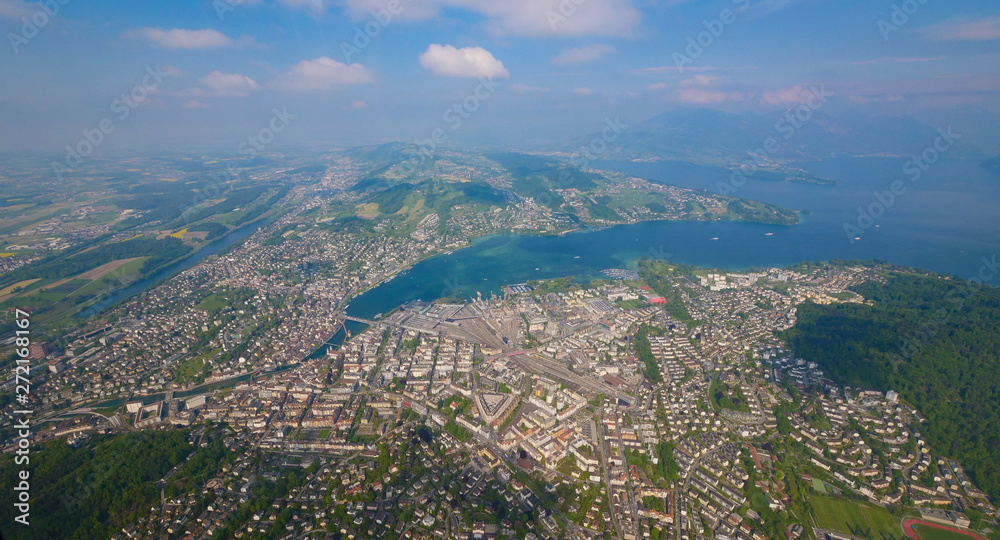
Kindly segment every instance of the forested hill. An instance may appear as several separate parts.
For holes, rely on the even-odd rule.
[[[921,432],[933,450],[962,461],[976,483],[996,501],[1000,499],[1000,429],[1000,289],[991,287],[981,288],[962,280],[893,271],[886,284],[865,283],[853,289],[875,302],[874,306],[851,304],[817,305],[811,303],[800,306],[798,324],[783,334],[796,354],[804,359],[819,363],[830,376],[841,383],[882,390],[894,389],[928,418]]]

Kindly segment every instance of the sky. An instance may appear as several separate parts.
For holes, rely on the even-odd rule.
[[[234,151],[248,138],[271,126],[275,148],[292,145],[345,146],[400,140],[415,143],[438,135],[443,144],[539,144],[601,130],[607,120],[620,117],[634,123],[680,107],[706,107],[733,112],[774,112],[805,101],[815,86],[833,94],[831,112],[853,110],[871,114],[938,114],[958,107],[1000,110],[1000,2],[977,0],[217,0],[169,1],[0,0],[0,26],[7,42],[1,45],[0,151],[60,152],[91,134],[98,154],[119,151]]]

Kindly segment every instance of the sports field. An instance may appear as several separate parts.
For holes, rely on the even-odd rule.
[[[918,540],[967,540],[971,539],[986,540],[981,536],[972,532],[963,531],[953,527],[914,519],[903,521],[903,528],[905,529],[907,538]]]
[[[875,540],[902,540],[904,536],[899,525],[899,521],[883,508],[856,502],[845,499],[838,499],[819,495],[810,497],[817,525],[821,528],[838,531]]]

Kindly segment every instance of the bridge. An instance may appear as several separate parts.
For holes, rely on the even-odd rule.
[[[370,325],[387,324],[386,322],[373,320],[360,317],[352,316],[344,314],[343,317],[346,320],[362,323]]]

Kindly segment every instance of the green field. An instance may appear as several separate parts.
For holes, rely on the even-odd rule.
[[[196,308],[215,314],[228,304],[227,300],[224,295],[220,295],[219,293],[213,293],[204,299]]]
[[[921,540],[969,540],[972,536],[957,533],[924,525],[917,525],[916,528]]]
[[[197,375],[204,365],[203,361],[200,357],[196,357],[185,362],[178,367],[175,373],[175,380],[180,383],[183,383],[188,381]]]
[[[618,302],[614,305],[623,309],[634,309],[642,307],[646,305],[646,302],[640,299],[633,299],[635,300],[630,300]]]
[[[844,499],[838,499],[822,496],[811,496],[810,500],[813,507],[816,521],[819,527],[865,537],[874,540],[904,539],[904,536],[899,525],[899,521],[887,511],[878,507],[857,503]]]
[[[72,279],[57,286],[45,289],[45,292],[50,293],[59,293],[66,295],[74,292],[90,282],[90,280],[80,279]]]
[[[75,295],[94,293],[103,288],[108,287],[111,280],[116,280],[120,283],[124,282],[128,282],[140,276],[143,265],[150,257],[142,257],[118,267],[116,270],[109,271],[73,293]]]

